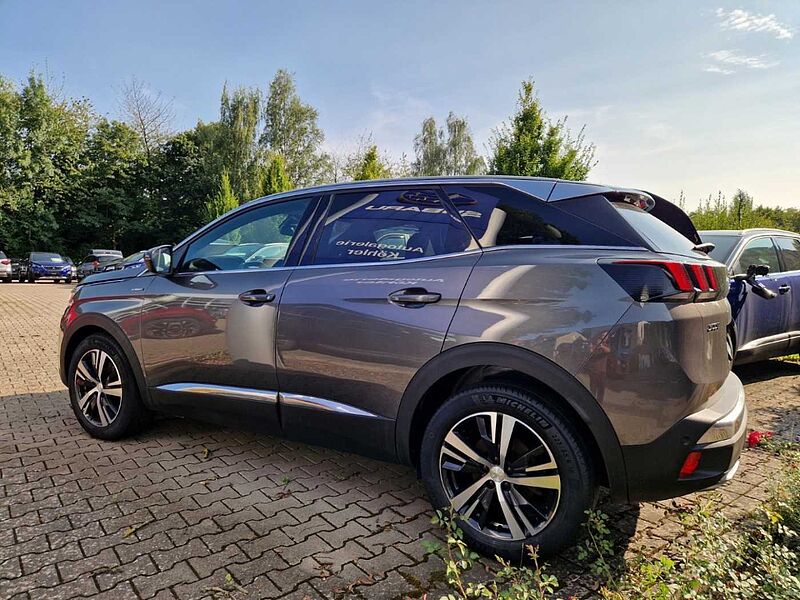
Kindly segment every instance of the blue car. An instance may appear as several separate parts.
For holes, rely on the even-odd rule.
[[[729,354],[737,365],[795,353],[800,349],[800,234],[774,229],[747,229],[738,231],[719,230],[699,232],[703,242],[714,244],[715,248],[710,253],[711,257],[726,264],[731,278],[728,299],[731,306],[733,321],[728,330]]]
[[[26,281],[31,283],[41,280],[52,280],[57,283],[64,281],[68,283],[72,282],[73,273],[71,264],[60,254],[48,252],[31,252],[24,258],[20,260],[19,267],[19,278],[20,282]]]

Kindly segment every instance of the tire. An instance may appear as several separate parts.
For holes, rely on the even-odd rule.
[[[70,358],[68,373],[70,400],[73,411],[81,425],[92,437],[108,440],[116,440],[135,434],[150,421],[150,415],[143,403],[129,362],[116,342],[106,335],[94,334],[81,341]],[[103,384],[98,394],[97,387],[97,366],[102,365],[99,379]],[[94,394],[89,391],[92,387],[96,388]]]
[[[550,556],[572,544],[596,497],[597,487],[589,453],[580,435],[564,416],[552,409],[541,396],[516,386],[499,383],[478,386],[463,390],[446,401],[433,416],[424,433],[421,448],[421,475],[435,508],[453,506],[460,515],[458,523],[468,544],[474,549],[490,557],[496,555],[517,561],[524,560],[527,555],[526,545],[538,546],[540,556]],[[508,433],[505,468],[501,467],[500,448]],[[512,484],[525,473],[527,484]],[[493,430],[495,443],[488,438]],[[500,502],[499,490],[505,502]]]
[[[726,333],[726,345],[728,358],[732,366],[735,363],[737,351],[735,337],[731,328],[729,327]]]
[[[65,280],[66,285],[67,284],[71,284],[74,278],[70,277]]]
[[[61,280],[59,279],[55,279],[54,282],[56,284],[60,284],[61,282]]]
[[[36,280],[34,276],[32,275],[28,275],[27,280],[30,283],[35,283]]]

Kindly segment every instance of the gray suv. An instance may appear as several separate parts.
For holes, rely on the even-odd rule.
[[[730,320],[725,267],[709,258],[686,214],[662,198],[640,191],[549,179],[481,177],[357,182],[289,192],[250,202],[210,223],[179,244],[151,249],[143,267],[91,275],[76,288],[62,319],[61,374],[78,421],[94,437],[113,440],[135,432],[153,411],[191,416],[408,464],[417,468],[435,507],[453,506],[470,544],[486,553],[518,557],[526,543],[548,555],[571,543],[600,486],[622,501],[672,497],[719,484],[735,474],[747,424],[742,384],[731,371],[725,332]]]

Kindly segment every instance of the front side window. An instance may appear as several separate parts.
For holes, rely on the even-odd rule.
[[[770,273],[775,273],[780,271],[780,267],[776,250],[771,238],[758,238],[747,243],[738,260],[738,264],[733,266],[736,274],[745,273],[750,265],[764,265],[769,267]]]
[[[301,224],[305,221],[312,205],[311,198],[303,198],[266,205],[240,214],[219,225],[190,244],[180,270],[192,272],[205,271],[225,271],[247,269],[264,269],[284,266],[284,262]]]
[[[477,247],[466,228],[444,207],[435,189],[412,189],[408,190],[370,190],[337,194],[332,200],[322,231],[314,260],[314,264],[331,264],[396,261],[455,253]]]
[[[784,237],[775,237],[774,240],[779,249],[784,265],[783,271],[800,271],[800,239]]]
[[[482,247],[525,245],[598,245],[608,246],[631,245],[627,241],[579,217],[571,215],[552,205],[515,190],[500,186],[445,186],[446,193]]]

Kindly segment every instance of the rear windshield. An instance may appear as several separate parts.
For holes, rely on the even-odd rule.
[[[51,253],[47,253],[35,252],[31,254],[31,260],[35,262],[49,262],[60,263],[65,261],[59,254]]]
[[[726,263],[733,250],[741,238],[735,235],[717,235],[700,233],[702,241],[708,243],[713,243],[716,248],[709,253],[713,259],[723,263]]]
[[[654,216],[638,208],[626,203],[614,203],[615,208],[634,230],[651,243],[653,249],[661,252],[694,255],[693,249],[695,244],[676,230]]]

